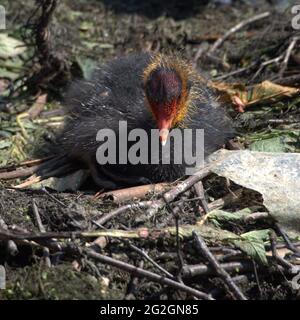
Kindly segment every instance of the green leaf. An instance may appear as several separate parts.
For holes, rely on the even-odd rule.
[[[264,229],[260,230],[255,230],[245,233],[244,233],[240,236],[244,239],[248,240],[261,241],[265,241],[269,239],[269,237],[270,229]]]
[[[11,141],[5,140],[0,140],[0,149],[3,149],[7,148],[11,146]]]
[[[297,140],[298,139],[283,135],[267,139],[256,141],[251,144],[250,143],[249,149],[253,151],[268,152],[282,152],[293,151],[293,147],[289,144],[297,142]]]
[[[222,210],[216,209],[210,212],[209,211],[208,218],[209,220],[213,220],[221,223],[224,222],[236,222],[243,221],[245,217],[252,213],[252,212],[251,208],[244,208],[244,209],[234,212],[229,212]]]
[[[268,240],[269,236],[270,229],[263,229],[261,230],[254,230],[240,235],[240,239],[236,240],[233,241],[234,245],[256,261],[263,264],[268,264],[266,256],[265,246],[264,245],[264,241]]]
[[[240,239],[242,240],[237,240],[233,241],[234,245],[250,257],[252,258],[259,263],[266,265],[268,264],[267,258],[266,257],[266,253],[265,249],[264,242],[259,240],[254,240]]]
[[[26,49],[24,43],[12,37],[11,37],[4,33],[0,33],[0,58],[4,59],[14,57],[18,55],[23,53]]]
[[[97,66],[98,64],[96,61],[88,58],[85,59],[80,57],[76,57],[76,60],[82,72],[84,79],[90,79],[93,72]]]

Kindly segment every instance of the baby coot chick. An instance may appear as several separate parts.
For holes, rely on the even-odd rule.
[[[173,181],[185,175],[185,170],[187,165],[184,161],[178,164],[174,159],[175,153],[171,146],[170,164],[163,164],[160,155],[158,163],[154,164],[113,163],[100,165],[96,158],[97,150],[100,144],[96,137],[99,130],[109,128],[116,133],[117,145],[123,132],[119,132],[119,121],[127,121],[127,132],[133,129],[143,129],[150,135],[151,129],[159,129],[160,149],[166,142],[169,134],[174,128],[185,129],[204,129],[204,151],[205,157],[220,148],[233,136],[234,132],[231,120],[226,116],[224,108],[220,106],[214,94],[208,87],[204,79],[186,63],[177,57],[158,54],[142,53],[113,60],[97,69],[89,81],[84,80],[73,83],[66,96],[66,108],[67,116],[61,139],[62,146],[71,159],[76,159],[85,163],[89,168],[94,181],[101,187],[107,189],[113,189],[121,186],[143,184],[148,182]],[[151,158],[150,142],[147,147],[150,151],[146,157]],[[125,148],[129,150],[133,143],[129,142]]]

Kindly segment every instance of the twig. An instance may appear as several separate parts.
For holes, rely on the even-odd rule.
[[[55,197],[49,192],[48,191],[44,186],[42,189],[41,187],[41,191],[43,192],[58,204],[62,207],[65,208],[69,207],[68,206]]]
[[[83,252],[89,257],[101,262],[102,263],[110,265],[130,273],[132,273],[140,277],[144,277],[152,281],[172,287],[175,289],[183,291],[196,297],[200,299],[213,300],[211,296],[205,293],[180,283],[168,278],[161,276],[149,271],[139,268],[127,263],[123,262],[95,252],[91,250],[87,249],[83,249]]]
[[[130,248],[137,252],[141,255],[147,260],[154,266],[168,277],[171,279],[175,279],[175,277],[170,273],[153,260],[145,251],[140,249],[134,245],[129,243],[130,244],[128,244]]]
[[[165,183],[160,183],[156,184],[151,184],[133,187],[115,190],[103,193],[97,194],[94,199],[107,199],[111,200],[116,203],[119,203],[136,198],[140,198],[145,197],[146,194],[151,192],[152,193],[160,193],[167,190],[170,186],[169,184]]]
[[[150,201],[145,201],[137,203],[129,204],[122,206],[115,210],[105,215],[99,219],[94,222],[101,225],[112,219],[120,214],[124,213],[129,210],[136,209],[148,209],[148,215],[152,216],[165,206],[165,201],[171,203],[176,197],[185,192],[189,189],[196,183],[205,177],[210,174],[210,170],[214,163],[210,163],[200,170],[193,175],[186,179],[185,181],[181,182],[175,187],[169,191],[165,192],[163,196],[165,200],[161,199]]]
[[[166,199],[164,195],[163,196],[163,200],[165,201],[167,209],[172,213],[175,220],[176,234],[176,243],[177,255],[179,264],[178,275],[180,275],[182,267],[183,267],[184,263],[183,255],[182,255],[180,243],[179,230],[179,217],[178,212],[180,208],[180,205],[174,209],[172,207]]]
[[[39,166],[40,165],[35,165],[30,167],[24,168],[17,168],[16,170],[4,172],[0,172],[0,181],[1,179],[5,180],[14,179],[25,177],[27,177],[33,174],[38,170]]]
[[[38,228],[41,233],[45,233],[46,231],[46,230],[42,223],[41,218],[39,214],[37,206],[35,201],[33,198],[32,203],[32,207],[34,215],[34,217],[36,221]]]
[[[293,37],[292,40],[289,45],[286,51],[286,53],[283,60],[281,68],[279,72],[279,78],[282,78],[285,71],[287,67],[292,51],[294,48],[296,44],[299,39],[299,37]]]
[[[23,167],[29,167],[40,164],[53,158],[54,158],[54,156],[51,156],[47,157],[36,159],[31,160],[23,161],[16,165],[11,165],[3,167],[1,167],[0,172],[12,171],[18,168]]]
[[[190,278],[198,276],[204,276],[216,274],[215,270],[212,267],[205,264],[199,264],[195,265],[185,265],[182,270],[182,276],[185,278]],[[237,273],[237,269],[239,273],[242,272],[247,272],[252,270],[253,266],[251,262],[251,261],[246,260],[244,261],[228,262],[219,264],[223,267],[221,268],[228,272],[232,272]]]
[[[215,81],[223,80],[231,76],[235,76],[249,70],[254,67],[258,65],[258,62],[254,62],[245,67],[241,68],[225,74],[221,76],[213,78],[214,82]]]
[[[252,222],[270,217],[269,213],[267,212],[254,212],[249,215],[245,217],[244,221],[246,222],[244,223]]]
[[[155,201],[143,201],[143,202],[128,204],[120,207],[114,210],[107,214],[106,214],[102,217],[94,222],[95,223],[101,225],[105,224],[105,223],[119,215],[124,213],[129,210],[144,209],[146,209],[150,207],[154,204]]]
[[[225,271],[217,260],[209,250],[206,244],[199,234],[197,234],[194,230],[193,235],[200,250],[202,254],[209,262],[212,267],[216,272],[223,280],[227,285],[232,293],[234,294],[235,298],[242,300],[248,300],[245,296],[233,281],[231,277],[227,271]]]
[[[270,16],[270,12],[265,12],[260,14],[259,14],[245,20],[239,23],[235,26],[233,27],[224,34],[223,37],[219,38],[213,45],[210,49],[209,52],[209,54],[213,53],[216,49],[220,47],[227,38],[234,33],[238,31],[247,25],[267,17]]]
[[[209,210],[212,210],[224,207],[226,205],[232,204],[239,199],[243,192],[243,189],[241,188],[237,190],[236,189],[234,194],[230,193],[229,193],[222,198],[216,200],[208,204]]]
[[[55,157],[51,157],[43,159],[39,159],[27,162],[23,162],[17,167],[8,167],[0,169],[0,179],[13,179],[30,176],[36,173],[40,177],[45,179],[45,178],[58,173],[61,171],[62,166],[69,166],[67,156],[63,154]],[[60,170],[57,172],[55,171]]]
[[[46,230],[43,224],[39,213],[38,208],[34,199],[32,201],[32,206],[35,219],[38,226],[38,228],[41,233],[45,233],[46,231]],[[49,249],[48,247],[43,247],[43,255],[45,260],[45,264],[49,267],[51,267],[51,263]]]
[[[210,211],[209,210],[208,204],[205,198],[205,195],[203,185],[201,181],[199,181],[194,185],[194,189],[196,194],[199,198],[200,202],[205,214],[206,214]],[[198,211],[201,213],[201,210]]]
[[[262,297],[262,290],[260,284],[259,277],[258,275],[256,262],[252,259],[253,267],[255,278],[257,285],[260,296],[261,299]]]
[[[204,42],[200,44],[196,53],[193,59],[192,64],[194,68],[197,66],[197,62],[205,52],[208,48],[208,44]]]
[[[287,270],[291,270],[295,267],[293,265],[278,255],[276,245],[277,247],[276,236],[276,235],[274,231],[271,231],[269,236],[271,247],[272,254],[273,258],[285,268],[289,269]]]
[[[290,86],[300,82],[300,74],[297,74],[292,76],[281,78],[277,78],[273,80],[276,84],[285,85],[289,86],[290,84]]]
[[[294,252],[296,256],[300,257],[300,251],[291,241],[286,233],[278,223],[275,223],[276,228],[278,232],[283,238],[286,243],[288,249],[289,249],[293,252]]]
[[[215,162],[212,162],[188,178],[184,181],[180,183],[174,188],[164,194],[164,197],[166,201],[171,202],[179,195],[185,192],[190,189],[193,185],[207,176],[211,173],[211,169],[215,164]]]
[[[258,70],[256,72],[252,77],[250,81],[251,82],[253,82],[256,78],[262,71],[264,68],[265,67],[271,64],[276,63],[274,64],[279,63],[280,60],[283,59],[283,55],[281,55],[275,58],[273,58],[263,62],[260,66]]]

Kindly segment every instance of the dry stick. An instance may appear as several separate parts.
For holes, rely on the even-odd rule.
[[[0,168],[0,173],[5,172],[13,172],[19,169],[24,169],[24,167],[27,168],[33,166],[38,165],[54,157],[53,156],[49,157],[43,158],[31,160],[20,162],[19,164],[15,165],[11,165],[5,166]]]
[[[66,163],[66,164],[61,166],[61,167],[53,169],[53,171],[50,171],[46,173],[43,175],[37,175],[35,174],[31,176],[26,180],[20,184],[13,187],[13,188],[18,189],[22,189],[36,183],[41,182],[41,181],[51,177],[56,176],[63,174],[68,174],[72,168],[72,164]]]
[[[130,243],[128,243],[129,247],[140,254],[141,255],[153,265],[159,270],[163,273],[168,277],[171,279],[175,279],[175,277],[165,269],[162,267],[151,258],[145,251],[140,249],[134,245]]]
[[[249,24],[267,17],[270,16],[270,12],[265,12],[254,16],[239,23],[235,26],[233,27],[224,34],[223,37],[219,38],[213,45],[210,49],[208,53],[210,54],[214,52],[218,47],[220,47],[227,38],[234,33],[238,31],[244,27]]]
[[[88,249],[84,249],[83,252],[89,257],[101,262],[102,263],[107,264],[133,274],[140,277],[144,277],[152,281],[175,288],[175,289],[183,291],[196,297],[200,299],[211,300],[215,300],[211,296],[205,293],[180,283],[168,278],[161,276],[149,271],[139,268],[127,263],[114,259],[104,255],[100,254]]]
[[[259,276],[258,275],[256,262],[252,259],[252,261],[254,273],[255,278],[257,286],[260,296],[261,299],[262,297],[262,291],[259,279]]]
[[[201,181],[199,181],[194,185],[194,189],[197,196],[199,197],[201,205],[203,209],[205,214],[206,214],[210,211],[209,210],[208,204],[205,198],[205,195],[203,185]],[[201,214],[201,211],[199,207],[199,211]]]
[[[203,44],[202,42],[199,46],[194,58],[193,59],[192,64],[194,68],[197,66],[197,62],[205,52],[206,50],[207,52],[207,48]]]
[[[179,227],[179,218],[178,211],[181,210],[182,212],[180,205],[174,209],[172,207],[166,199],[164,195],[163,196],[163,200],[165,201],[167,209],[172,213],[175,220],[176,232],[176,243],[177,253],[179,264],[178,280],[183,281],[179,278],[181,278],[181,270],[184,264],[184,260],[182,254],[180,246]]]
[[[208,204],[209,209],[210,211],[212,210],[221,208],[225,206],[226,205],[231,204],[235,201],[242,195],[243,191],[243,189],[241,188],[237,190],[236,189],[235,194],[229,193],[222,198],[220,198]]]
[[[6,180],[13,179],[30,176],[31,175],[35,173],[39,167],[39,165],[35,165],[27,168],[17,168],[16,170],[4,172],[0,172],[0,179]]]
[[[279,72],[279,78],[283,78],[282,77],[287,67],[292,51],[294,48],[296,44],[296,43],[299,39],[299,37],[293,37],[291,42],[288,47],[285,55],[284,58],[281,68]]]
[[[278,63],[282,58],[283,60],[283,55],[281,55],[275,58],[271,59],[270,59],[266,61],[265,61],[261,64],[259,68],[256,72],[252,77],[250,81],[251,82],[253,82],[256,77],[260,74],[264,67],[265,67],[269,65],[274,63]]]
[[[225,74],[221,76],[213,78],[214,81],[225,80],[223,79],[227,78],[231,76],[234,76],[238,74],[240,74],[258,65],[258,62],[255,62],[251,63],[251,64],[247,66],[233,71]]]
[[[41,218],[39,214],[38,208],[34,199],[32,201],[32,207],[34,215],[34,217],[36,221],[38,228],[41,233],[45,233],[46,231],[46,230],[42,223]]]
[[[29,176],[37,172],[39,172],[41,176],[42,175],[46,174],[48,170],[54,170],[55,168],[67,163],[67,159],[65,155],[61,155],[56,157],[51,157],[43,159],[37,159],[30,162],[24,162],[19,164],[21,165],[14,170],[12,170],[14,167],[1,168],[0,177],[0,179],[14,179]],[[23,166],[25,167],[20,167]]]
[[[203,264],[199,264],[195,265],[185,265],[182,270],[182,274],[183,278],[191,278],[197,276],[204,276],[211,275],[215,274],[215,273],[214,269],[210,266]],[[238,269],[238,273],[251,271],[253,268],[251,261],[246,260],[244,261],[228,262],[220,264],[222,268],[228,272],[234,272],[236,273]]]
[[[252,222],[263,219],[269,218],[270,216],[268,212],[254,212],[244,218],[245,223]]]
[[[151,184],[121,189],[111,191],[99,194],[96,194],[94,198],[97,199],[109,199],[116,203],[119,203],[134,199],[135,198],[142,198],[146,196],[146,194],[151,193],[149,192],[156,193],[160,193],[166,191],[170,189],[170,185],[167,183],[159,183],[155,184]]]
[[[300,74],[296,74],[296,75],[291,76],[278,79],[274,79],[273,81],[277,84],[290,86],[294,85],[300,81]]]
[[[276,235],[274,231],[271,231],[269,235],[270,242],[271,246],[271,249],[273,258],[285,268],[286,268],[289,270],[293,270],[294,268],[294,266],[290,263],[278,255],[276,246],[277,244],[276,239]]]
[[[43,224],[39,213],[38,208],[34,199],[32,201],[32,207],[35,219],[38,226],[38,228],[41,233],[45,233],[46,231],[46,230]],[[43,255],[45,259],[45,264],[49,267],[51,267],[51,261],[49,255],[49,248],[47,247],[43,247]]]
[[[170,278],[172,279],[176,279],[175,278],[173,275],[163,268],[150,257],[145,251],[130,243],[128,240],[124,239],[120,239],[118,240],[129,246],[130,248],[138,253],[147,260],[154,266]],[[98,227],[104,230],[109,230],[103,226],[95,221],[93,221]]]
[[[49,197],[62,207],[65,208],[69,207],[68,206],[55,197],[49,192],[47,190],[44,186],[41,190],[43,192]]]
[[[194,231],[193,234],[197,244],[203,256],[209,261],[210,265],[214,268],[216,272],[223,280],[227,285],[237,299],[244,300],[248,300],[245,296],[234,282],[229,274],[225,271],[217,260],[214,256],[209,250],[206,244],[199,234]]]
[[[300,250],[292,243],[287,234],[278,223],[275,223],[275,226],[278,232],[283,238],[286,244],[287,248],[291,250],[296,256],[300,257]]]
[[[140,209],[144,209],[148,208],[153,205],[155,201],[143,201],[143,202],[128,204],[120,207],[110,212],[94,222],[96,224],[102,225],[109,221],[110,220],[123,213],[124,213],[129,210]]]
[[[210,174],[210,170],[214,163],[214,162],[207,165],[196,173],[185,180],[169,191],[165,192],[163,196],[165,200],[162,199],[151,201],[145,201],[137,203],[129,204],[120,207],[114,210],[94,222],[101,225],[104,224],[108,221],[125,212],[132,209],[146,209],[151,208],[151,212],[149,212],[149,216],[155,214],[157,211],[165,206],[165,201],[167,201],[169,203],[173,201],[180,194],[185,192],[189,189],[196,183],[205,177]]]
[[[184,181],[180,183],[175,187],[169,191],[167,191],[164,195],[165,200],[169,202],[171,202],[179,195],[185,192],[189,189],[196,183],[207,176],[211,173],[211,169],[216,163],[217,162],[212,162],[188,178]]]

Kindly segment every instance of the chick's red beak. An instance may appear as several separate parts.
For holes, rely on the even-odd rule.
[[[161,116],[162,117],[159,117],[157,121],[158,125],[159,132],[159,136],[161,143],[164,146],[166,144],[168,136],[172,123],[172,121],[173,119],[169,117],[165,117]]]
[[[157,104],[152,105],[152,110],[156,120],[158,129],[159,129],[159,138],[163,147],[166,143],[168,138],[169,132],[173,124],[174,120],[176,116],[177,105],[176,101],[172,101],[172,103],[164,104],[157,105]]]

